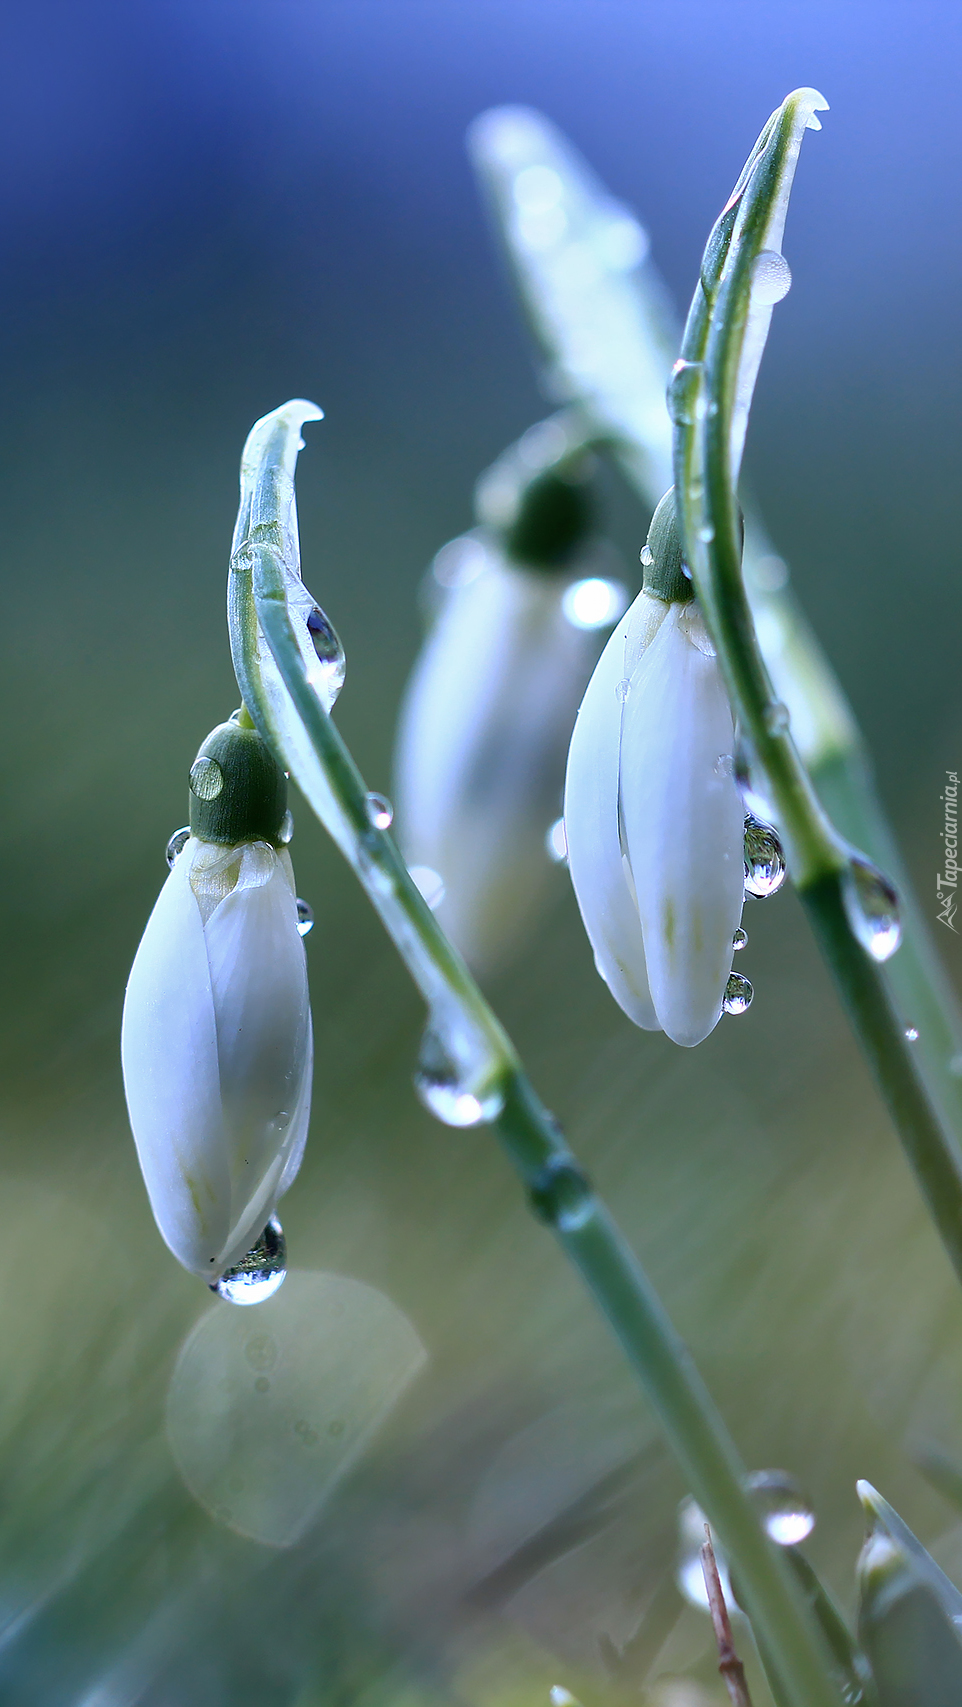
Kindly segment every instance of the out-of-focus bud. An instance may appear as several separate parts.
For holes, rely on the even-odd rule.
[[[613,574],[613,554],[593,537],[593,508],[584,448],[567,418],[560,417],[534,428],[481,479],[476,497],[480,527],[445,546],[434,562],[436,617],[410,681],[400,719],[395,766],[396,829],[407,863],[438,874],[436,911],[445,930],[477,970],[488,970],[511,951],[534,918],[550,881],[551,861],[564,851],[545,842],[560,813],[565,755],[579,701],[598,654],[600,638],[624,610],[626,591]]]

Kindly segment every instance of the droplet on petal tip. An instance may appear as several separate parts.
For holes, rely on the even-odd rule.
[[[276,1292],[286,1277],[286,1242],[280,1222],[276,1216],[271,1216],[260,1238],[239,1262],[231,1267],[215,1282],[211,1283],[210,1289],[226,1302],[246,1306],[262,1303]]]

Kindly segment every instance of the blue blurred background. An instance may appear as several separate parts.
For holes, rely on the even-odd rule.
[[[220,1528],[184,1494],[163,1443],[163,1394],[178,1345],[204,1304],[154,1233],[126,1127],[116,1043],[125,974],[162,877],[164,841],[185,816],[186,769],[202,736],[235,705],[222,608],[240,448],[253,419],[292,395],[323,405],[298,471],[305,578],[345,639],[349,674],[337,717],[373,788],[389,787],[393,717],[420,638],[416,586],[437,546],[470,523],[473,479],[542,410],[532,358],[465,160],[465,126],[485,106],[517,101],[543,109],[642,218],[680,310],[688,303],[704,239],[765,117],[791,87],[814,83],[832,106],[803,152],[785,243],[795,287],[775,318],[748,440],[747,469],[779,551],[860,716],[925,903],[933,916],[944,770],[962,763],[959,540],[960,16],[950,4],[622,4],[615,0],[46,5],[0,11],[5,96],[0,113],[0,318],[5,880],[0,1167],[8,1203],[0,1304],[0,1478],[10,1493],[0,1541],[0,1669],[10,1702],[81,1702],[163,1609],[155,1657],[103,1701],[216,1703],[399,1699],[501,1702],[542,1699],[548,1682],[595,1676],[598,1632],[623,1638],[672,1556],[674,1485],[648,1419],[546,1238],[529,1225],[489,1137],[435,1129],[408,1089],[420,1011],[361,897],[302,808],[293,855],[319,922],[309,942],[318,1058],[312,1148],[284,1215],[294,1264],[354,1276],[386,1293],[417,1327],[430,1363],[299,1547],[278,1554]],[[785,1463],[811,1486],[821,1515],[813,1545],[844,1596],[860,1532],[853,1476],[875,1479],[951,1563],[953,1517],[912,1468],[908,1447],[922,1436],[962,1453],[960,1311],[895,1142],[789,895],[752,920],[756,1005],[691,1056],[628,1026],[597,979],[560,873],[554,912],[491,991],[523,1054],[643,1251],[753,1464]],[[636,1434],[654,1456],[615,1527],[479,1611],[469,1585],[626,1452]],[[477,1543],[477,1500],[524,1458],[557,1466],[509,1537]],[[615,495],[611,526],[634,564],[647,519]],[[207,1612],[192,1624],[176,1599],[203,1579]],[[679,1660],[685,1670],[705,1647],[696,1614]]]

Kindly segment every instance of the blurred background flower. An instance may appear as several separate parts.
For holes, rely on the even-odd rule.
[[[315,396],[326,410],[298,474],[305,577],[344,639],[350,670],[337,715],[372,787],[388,791],[395,717],[420,641],[416,589],[439,544],[470,528],[474,478],[547,407],[467,166],[463,133],[484,107],[518,101],[548,112],[643,222],[678,304],[688,302],[704,239],[762,122],[788,88],[812,81],[833,104],[797,181],[786,248],[796,283],[766,353],[745,459],[769,527],[866,730],[923,896],[938,866],[942,772],[960,761],[957,403],[962,358],[951,330],[962,265],[957,206],[959,18],[948,4],[760,5],[534,3],[174,4],[41,6],[4,15],[2,421],[5,702],[5,875],[1,1165],[8,1203],[0,1314],[0,1680],[11,1704],[418,1702],[530,1703],[555,1683],[602,1688],[597,1638],[628,1641],[674,1560],[678,1481],[593,1315],[545,1235],[532,1228],[490,1139],[436,1127],[409,1089],[423,1014],[367,903],[296,799],[298,887],[324,921],[308,940],[324,1120],[283,1213],[292,1268],[353,1279],[385,1299],[384,1405],[344,1431],[360,1447],[335,1479],[303,1431],[308,1529],[281,1549],[208,1512],[187,1489],[165,1433],[172,1374],[205,1303],[165,1253],[143,1196],[124,1110],[117,1041],[124,980],[182,811],[183,755],[235,700],[222,610],[240,450],[252,421],[288,396]],[[869,1476],[952,1571],[952,1510],[914,1468],[909,1449],[927,1439],[962,1457],[962,1311],[894,1140],[790,894],[749,913],[755,1004],[690,1055],[629,1025],[594,974],[573,899],[559,883],[556,905],[490,989],[534,1076],[645,1255],[752,1465],[791,1468],[816,1501],[812,1554],[847,1596],[862,1528],[853,1479]],[[605,525],[632,564],[648,522],[614,479],[602,474]],[[693,1610],[675,1627],[658,1667],[688,1675],[708,1661],[707,1626]],[[266,1327],[242,1352],[256,1397],[293,1342]],[[314,1410],[272,1413],[321,1435]]]

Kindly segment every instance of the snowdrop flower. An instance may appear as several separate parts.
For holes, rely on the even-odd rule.
[[[609,640],[589,685],[572,736],[566,779],[565,826],[572,882],[599,971],[628,1017],[645,1029],[662,1029],[678,1044],[693,1046],[708,1036],[723,1012],[744,896],[744,808],[733,777],[734,722],[718,664],[682,562],[671,491],[657,507],[644,554],[645,587]],[[751,986],[735,975],[746,1006]]]
[[[514,948],[536,913],[552,876],[545,836],[560,814],[565,758],[576,711],[599,651],[600,637],[623,611],[626,596],[601,545],[590,536],[594,516],[564,429],[556,419],[533,429],[485,475],[477,494],[481,527],[442,548],[434,564],[439,609],[407,690],[399,724],[394,791],[398,839],[409,865],[437,874],[437,915],[444,929],[476,970],[488,970]]]
[[[309,1116],[312,1068],[312,1039],[306,966],[287,840],[286,778],[256,731],[231,719],[206,739],[190,772],[190,835],[175,858],[137,952],[126,992],[122,1036],[123,1073],[130,1120],[153,1213],[165,1242],[184,1267],[213,1284],[244,1259],[269,1223],[278,1200],[293,1180],[302,1158]]]

